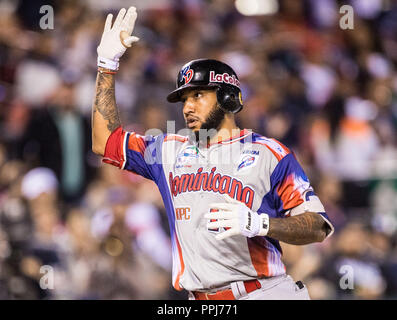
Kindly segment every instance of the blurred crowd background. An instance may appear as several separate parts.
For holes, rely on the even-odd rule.
[[[116,85],[116,97],[125,129],[144,134],[147,129],[158,128],[166,132],[168,119],[176,121],[176,131],[184,127],[181,106],[167,104],[165,97],[174,87],[178,69],[186,62],[196,58],[207,57],[225,61],[236,70],[242,84],[244,108],[238,115],[238,125],[279,140],[294,150],[335,227],[335,234],[325,242],[301,247],[283,244],[284,259],[289,275],[306,283],[313,299],[397,299],[397,289],[397,2],[382,0],[270,0],[272,12],[266,15],[246,16],[237,11],[234,0],[83,1],[33,0],[8,1],[2,0],[0,4],[0,299],[185,299],[188,293],[175,291],[171,286],[171,256],[168,224],[160,196],[153,182],[102,163],[91,151],[90,116],[96,76],[96,51],[102,32],[106,14],[134,4],[139,9],[135,33],[141,40],[122,57]],[[340,7],[346,3],[354,8],[354,30],[343,30],[339,27]],[[44,4],[54,8],[54,29],[41,30],[39,21],[45,15],[39,11]],[[41,266],[51,266],[54,277],[53,289],[43,289],[43,276],[48,275]],[[342,276],[353,269],[353,287]]]

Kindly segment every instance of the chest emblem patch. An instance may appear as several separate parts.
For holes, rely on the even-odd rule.
[[[179,166],[187,163],[194,159],[197,159],[199,156],[198,150],[196,146],[190,146],[186,148],[183,151],[178,154],[176,161],[177,166]]]
[[[244,171],[255,165],[257,161],[257,157],[253,155],[244,155],[241,160],[241,161],[238,166],[237,169],[238,172]]]

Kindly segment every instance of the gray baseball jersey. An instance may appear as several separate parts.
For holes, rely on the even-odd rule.
[[[141,136],[133,132],[126,132],[120,127],[109,136],[103,161],[153,180],[160,190],[167,213],[172,243],[173,267],[172,277],[173,285],[177,290],[201,291],[221,287],[235,281],[278,276],[285,274],[285,267],[281,259],[282,251],[278,241],[269,237],[257,237],[249,238],[238,235],[219,241],[215,239],[215,234],[225,230],[209,230],[203,215],[209,211],[209,204],[216,202],[239,202],[259,213],[266,213],[272,218],[282,218],[307,211],[318,212],[329,225],[333,229],[321,203],[316,196],[304,172],[291,151],[275,139],[270,139],[250,131],[242,130],[234,137],[203,147],[187,137],[167,134],[155,136]]]

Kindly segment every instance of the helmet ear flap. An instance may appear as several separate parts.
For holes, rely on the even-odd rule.
[[[229,90],[224,86],[219,86],[216,93],[218,102],[220,104],[221,108],[228,112],[234,113],[238,113],[242,108],[243,107],[242,102],[240,99],[241,95],[240,91],[234,90]]]

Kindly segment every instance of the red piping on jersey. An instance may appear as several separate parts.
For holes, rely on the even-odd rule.
[[[175,141],[182,142],[182,143],[187,141],[188,139],[188,138],[183,136],[171,134],[167,135],[166,135],[164,139],[164,142],[169,141]]]
[[[230,144],[232,143],[240,140],[250,133],[252,133],[246,129],[242,129],[239,134],[223,140],[222,139],[221,137],[218,137],[218,142],[215,142],[207,144],[207,147],[209,147],[216,144]],[[239,138],[241,139],[236,139]],[[235,139],[237,140],[234,140]]]
[[[184,272],[185,267],[182,255],[182,250],[175,232],[175,239],[177,246],[180,263],[181,267],[178,273],[174,284],[174,288],[179,291],[183,290],[182,289],[179,284],[180,278],[181,276]]]
[[[273,154],[277,159],[279,162],[284,156],[286,156],[279,153],[268,145],[268,144],[258,141],[254,141],[251,143],[255,144],[259,144],[267,147]],[[288,154],[292,152],[285,146],[280,142],[272,138],[269,138],[276,143],[281,146],[281,147],[287,155]]]

